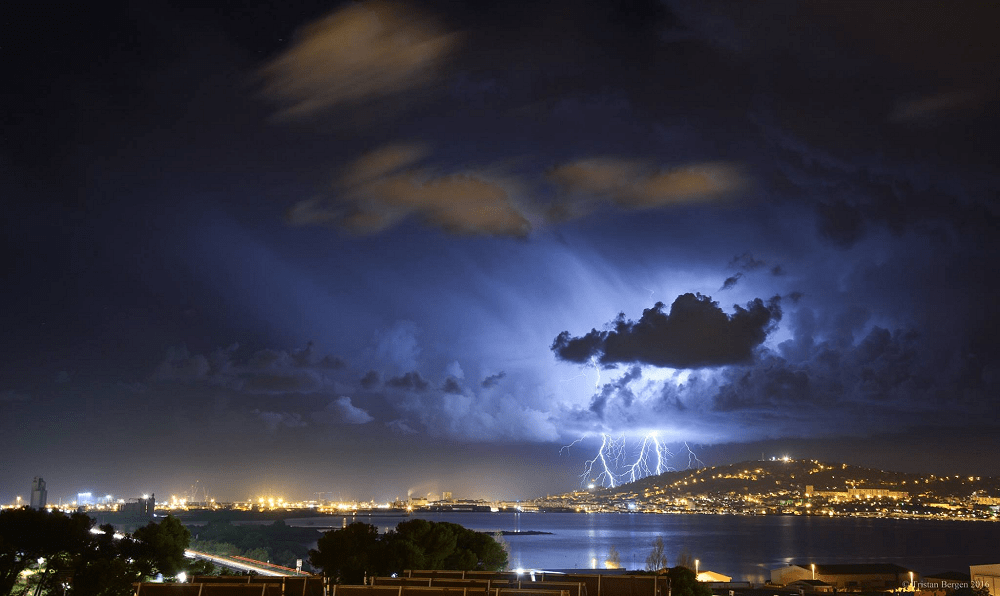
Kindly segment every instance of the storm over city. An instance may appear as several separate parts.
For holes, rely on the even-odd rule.
[[[235,1],[218,4],[158,2],[28,6],[6,10],[0,177],[4,330],[0,337],[0,502],[11,502],[43,475],[52,501],[87,490],[132,496],[198,487],[215,498],[240,499],[267,492],[293,498],[384,499],[449,492],[471,498],[530,498],[595,484],[611,486],[657,472],[789,455],[900,471],[1000,475],[998,255],[1000,247],[1000,47],[994,37],[999,8],[991,3],[769,2],[753,6],[720,1],[284,2],[275,4]]]

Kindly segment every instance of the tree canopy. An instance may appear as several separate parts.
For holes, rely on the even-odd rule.
[[[131,536],[116,538],[112,525],[101,526],[98,532],[93,532],[94,520],[83,513],[68,514],[23,508],[0,511],[0,596],[7,596],[26,581],[41,594],[62,593],[57,587],[64,582],[70,584],[73,593],[83,596],[124,596],[133,592],[132,583],[156,574],[174,575],[185,567],[186,562],[183,556],[190,534],[174,517],[166,517],[158,523],[151,522]],[[28,572],[27,580],[23,579],[22,572]]]
[[[324,533],[315,550],[310,551],[310,562],[339,583],[362,583],[366,575],[387,575],[411,569],[501,570],[507,566],[507,552],[489,534],[473,531],[452,523],[413,519],[399,523],[395,529],[381,536],[375,527],[361,522],[353,523],[345,528]]]
[[[706,585],[697,581],[695,571],[687,567],[678,565],[668,570],[667,574],[670,580],[671,592],[672,596],[712,596],[711,589]]]

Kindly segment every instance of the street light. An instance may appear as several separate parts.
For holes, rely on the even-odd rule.
[[[695,572],[696,570],[696,579],[699,572],[699,560],[697,559],[695,559],[695,563],[696,567]]]
[[[812,580],[814,580],[816,579],[815,574],[815,564],[811,564],[812,576]]]

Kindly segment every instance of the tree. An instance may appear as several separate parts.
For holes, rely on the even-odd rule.
[[[387,534],[383,539],[387,545],[384,572],[399,572],[406,568],[423,569],[488,570],[499,571],[506,567],[508,559],[503,547],[487,534],[470,530],[460,525],[446,522],[434,522],[418,519],[398,523],[396,530]]]
[[[683,566],[678,565],[670,569],[667,574],[670,580],[671,596],[712,596],[711,589],[704,584],[697,581],[695,573],[693,569]]]
[[[668,563],[665,551],[665,546],[662,537],[657,536],[652,543],[652,548],[649,554],[646,558],[646,563],[645,570],[653,572],[663,572],[667,567]]]
[[[23,508],[0,511],[0,594],[7,595],[13,590],[22,571],[37,565],[36,586],[46,590],[53,587],[58,573],[72,570],[79,564],[81,556],[93,546],[93,540],[90,530],[94,523],[92,519],[80,513],[67,516],[59,512]],[[44,560],[40,565],[38,559]]]
[[[493,535],[493,539],[500,547],[504,551],[504,555],[509,563],[511,551],[511,546],[509,541],[505,537],[501,530],[497,530]],[[506,564],[504,566],[500,571],[506,571],[508,568]]]
[[[503,570],[507,565],[508,557],[502,546],[487,534],[469,530],[457,524],[414,519],[399,523],[396,529],[380,537],[375,527],[362,523],[354,523],[342,529],[328,532],[321,537],[315,550],[310,551],[310,561],[312,565],[323,569],[324,574],[340,583],[361,583],[367,575],[385,575],[411,569]]]
[[[185,568],[185,562],[184,552],[188,548],[191,534],[176,517],[169,515],[158,523],[152,522],[136,530],[133,536],[136,542],[140,544],[137,560],[141,559],[151,564],[152,568],[165,576],[174,576]]]
[[[621,564],[620,555],[616,548],[612,544],[609,549],[606,561],[605,562],[605,567],[608,569],[617,569],[621,568]]]
[[[315,567],[321,568],[325,574],[337,583],[361,584],[366,574],[373,574],[378,570],[381,557],[379,538],[377,528],[361,522],[355,522],[342,529],[326,532],[317,543],[317,549],[310,550],[310,563]]]
[[[686,568],[694,571],[696,566],[694,557],[686,547],[684,547],[679,554],[677,558],[677,566]]]

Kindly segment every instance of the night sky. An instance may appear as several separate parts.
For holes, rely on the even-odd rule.
[[[220,501],[260,495],[389,499],[451,490],[457,497],[527,498],[576,489],[604,434],[624,442],[627,461],[651,432],[678,455],[669,465],[687,468],[685,444],[707,465],[788,454],[907,471],[1000,475],[998,254],[1000,247],[1000,44],[996,43],[997,4],[982,2],[728,2],[582,1],[181,3],[153,1],[128,4],[16,2],[2,9],[0,177],[4,250],[0,379],[0,502],[28,495],[32,476],[45,477],[51,502],[84,491],[122,496],[182,494],[195,484]]]

